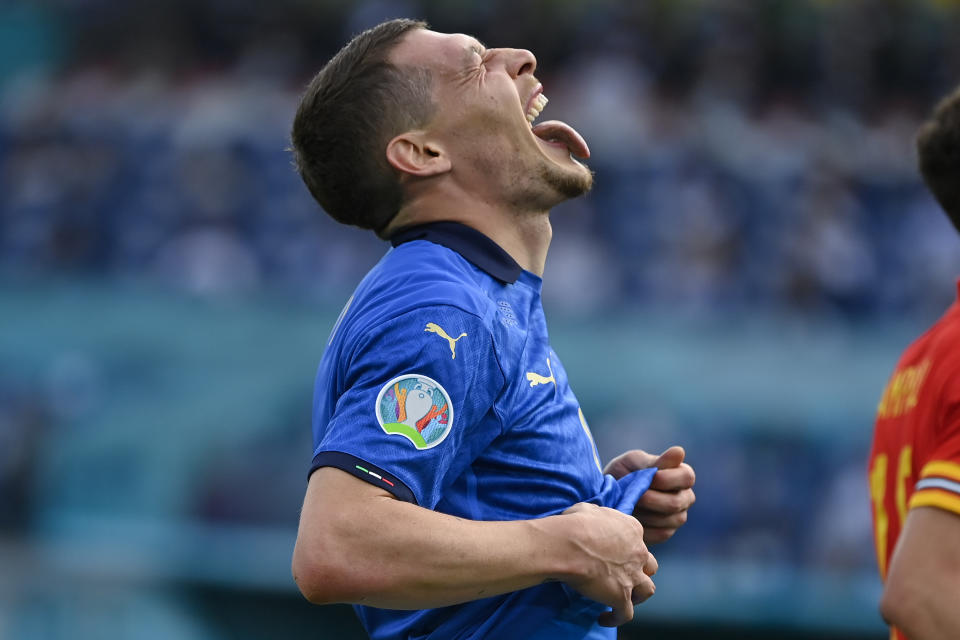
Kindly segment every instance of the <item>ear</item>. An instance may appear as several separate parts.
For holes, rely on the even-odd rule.
[[[414,176],[427,177],[441,174],[447,172],[451,169],[451,161],[440,145],[428,139],[423,131],[409,131],[394,137],[388,144],[386,150],[386,156],[389,163],[400,172]]]

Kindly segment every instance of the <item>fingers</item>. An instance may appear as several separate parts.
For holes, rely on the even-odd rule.
[[[653,595],[655,591],[655,585],[652,579],[646,576],[634,588],[631,595],[631,600],[632,604],[639,604],[645,601]]]
[[[570,532],[577,542],[573,547],[583,550],[588,570],[579,571],[566,580],[572,587],[587,597],[610,606],[611,610],[599,616],[598,621],[605,626],[618,626],[632,620],[634,603],[643,602],[654,593],[655,588],[651,578],[658,570],[658,562],[645,546],[643,526],[639,520],[616,510],[585,503],[577,503],[563,512],[572,528]]]
[[[678,466],[683,462],[685,455],[685,450],[679,446],[673,446],[669,448],[657,458],[653,465],[660,469],[674,468]]]
[[[612,611],[606,612],[599,616],[598,621],[601,626],[610,627],[620,626],[632,620],[634,616],[634,606],[643,602],[650,598],[655,592],[655,583],[647,576],[643,576],[640,581],[629,593],[629,597],[612,609]]]
[[[604,469],[604,473],[612,475],[618,479],[631,472],[641,469],[655,467],[661,470],[676,469],[684,465],[692,475],[692,468],[684,464],[685,450],[679,446],[672,446],[658,456],[651,454],[639,449],[630,450],[613,459]]]
[[[692,489],[685,489],[681,491],[671,491],[649,490],[642,495],[638,503],[635,513],[645,511],[663,515],[670,515],[688,510],[695,502],[695,494]]]
[[[659,567],[658,562],[652,553],[648,553],[648,561],[644,564],[643,573],[647,576],[651,577],[656,574]]]
[[[633,619],[634,611],[632,597],[632,593],[629,589],[625,589],[621,601],[608,612],[603,613],[598,617],[598,621],[601,626],[610,627],[616,627],[626,623]]]
[[[604,473],[612,475],[618,479],[634,471],[651,467],[657,461],[657,456],[650,454],[638,449],[634,449],[624,453],[610,461],[604,469]]]
[[[647,544],[656,544],[661,543],[671,538],[677,530],[677,527],[662,528],[652,527],[644,529],[644,542]]]
[[[649,490],[642,496],[635,509],[633,514],[642,525],[644,530],[643,539],[646,544],[654,544],[662,542],[670,538],[687,520],[689,507],[695,502],[695,495],[692,489],[687,489],[680,491],[668,492]]]
[[[601,626],[619,626],[633,619],[634,615],[634,606],[645,601],[655,593],[655,584],[652,579],[659,568],[658,562],[653,554],[646,552],[646,559],[643,564],[641,573],[633,577],[634,586],[623,593],[628,597],[612,606],[612,610],[599,616],[598,621]]]
[[[639,509],[634,511],[634,516],[640,521],[644,528],[644,531],[651,528],[668,529],[676,529],[682,526],[686,523],[688,516],[688,511],[684,510],[677,513],[666,515],[645,510]],[[646,534],[644,538],[646,541]]]
[[[696,477],[695,473],[692,467],[685,463],[681,463],[677,467],[671,468],[660,468],[656,473],[651,483],[651,488],[662,491],[672,491],[688,489],[694,486]]]

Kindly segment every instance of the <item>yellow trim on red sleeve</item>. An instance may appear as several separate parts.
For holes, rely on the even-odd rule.
[[[909,508],[929,506],[938,508],[955,513],[960,515],[960,495],[942,490],[938,489],[926,489],[914,493],[909,503]]]
[[[955,481],[960,482],[960,464],[949,461],[933,461],[926,464],[922,469],[920,474],[920,478],[925,478],[933,476],[944,477]]]

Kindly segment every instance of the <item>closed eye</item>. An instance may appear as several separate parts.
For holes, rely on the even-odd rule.
[[[481,59],[481,61],[485,60],[488,52],[485,46],[480,42],[474,39],[469,46],[471,52]]]

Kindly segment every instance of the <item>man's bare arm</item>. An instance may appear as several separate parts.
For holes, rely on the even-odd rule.
[[[391,494],[335,468],[323,467],[310,476],[292,566],[295,581],[307,599],[315,603],[347,602],[385,608],[414,609],[446,606],[533,586],[549,580],[563,580],[583,594],[615,609],[600,622],[616,626],[632,619],[634,603],[645,600],[655,591],[651,576],[657,564],[644,545],[642,527],[635,519],[610,509],[580,503],[561,515],[534,520],[503,522],[479,522],[453,517],[395,499]]]
[[[912,640],[955,640],[960,637],[960,515],[934,507],[918,507],[910,510],[892,558],[881,602],[881,613],[886,621],[902,630]]]

